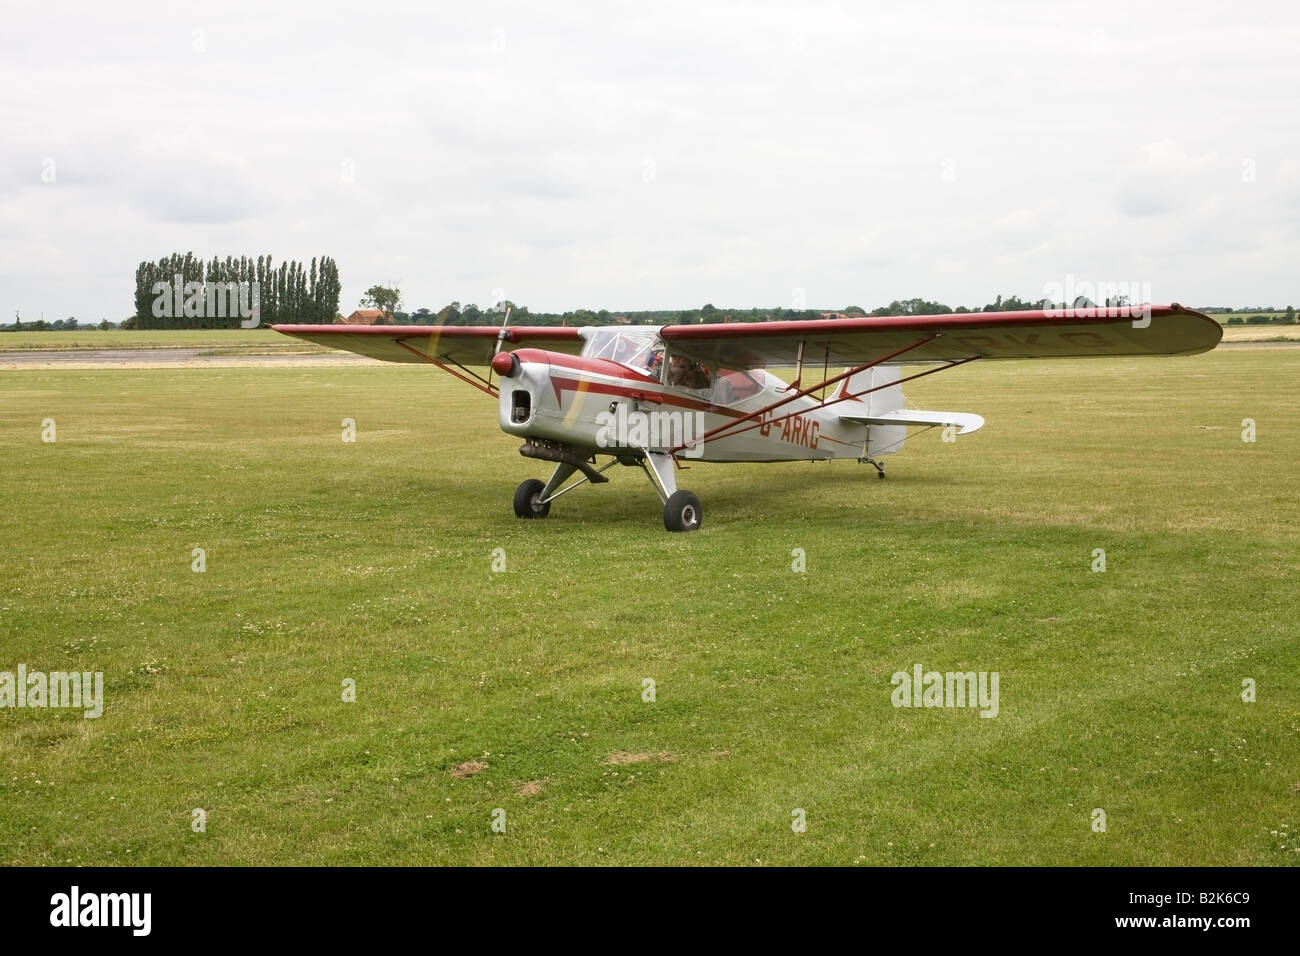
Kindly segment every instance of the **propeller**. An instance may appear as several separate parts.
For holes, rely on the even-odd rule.
[[[492,358],[489,364],[488,386],[491,387],[491,372],[495,370],[499,374],[510,377],[517,366],[517,360],[511,354],[509,363],[499,367],[496,360],[508,338],[508,324],[512,307],[508,304],[502,324],[497,336]]]
[[[500,329],[497,336],[496,345],[494,349],[493,356],[500,352],[504,344],[508,338],[508,333],[507,328],[510,316],[512,306],[507,306],[506,312]]]

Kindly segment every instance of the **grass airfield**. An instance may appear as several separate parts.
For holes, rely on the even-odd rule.
[[[931,430],[888,459],[889,480],[854,462],[692,466],[678,481],[703,499],[704,527],[695,535],[664,533],[658,500],[639,470],[615,468],[611,484],[566,494],[541,523],[514,519],[510,499],[521,479],[546,475],[497,429],[494,402],[433,369],[409,367],[27,370],[0,372],[0,458],[11,503],[0,513],[0,670],[103,670],[105,712],[0,708],[0,864],[873,864],[1294,865],[1300,861],[1300,620],[1299,351],[1231,349],[1185,359],[979,363],[905,386],[914,405],[982,413],[986,428],[947,445]],[[891,674],[924,670],[1000,672],[1000,710],[894,708]],[[356,420],[357,442],[341,442],[341,419]],[[44,418],[56,420],[57,442],[40,441]],[[193,548],[206,549],[206,571],[192,571]],[[1255,420],[1256,442],[1242,442],[1242,419]],[[806,552],[806,573],[792,572],[795,548]],[[1096,548],[1106,550],[1106,571],[1091,571]],[[193,809],[206,811],[206,831],[192,830]],[[1242,702],[1245,678],[1256,683],[1256,702]]]

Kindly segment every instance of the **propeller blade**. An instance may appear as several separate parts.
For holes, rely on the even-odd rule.
[[[494,356],[500,352],[507,338],[507,328],[512,307],[508,305],[501,329],[499,330],[493,354]]]

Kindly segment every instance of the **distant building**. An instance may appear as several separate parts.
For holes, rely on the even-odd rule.
[[[373,325],[394,324],[393,319],[378,309],[358,309],[345,318],[341,317],[335,317],[334,324],[363,325]]]

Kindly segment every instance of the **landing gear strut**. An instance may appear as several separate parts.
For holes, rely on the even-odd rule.
[[[613,456],[605,465],[596,468],[594,454],[557,443],[543,443],[530,440],[520,450],[524,456],[558,462],[550,480],[529,479],[520,484],[514,493],[513,505],[516,516],[523,519],[538,519],[548,516],[552,500],[588,482],[601,483],[608,481],[603,473],[614,465],[621,464],[641,467],[663,504],[664,527],[671,532],[695,531],[700,527],[702,516],[701,500],[694,493],[676,488],[676,463],[668,453],[641,450]],[[579,470],[583,474],[577,480],[564,485]]]
[[[664,505],[664,526],[670,532],[698,531],[702,518],[702,508],[699,498],[690,491],[676,489],[676,464],[667,453],[647,452],[640,464]]]

